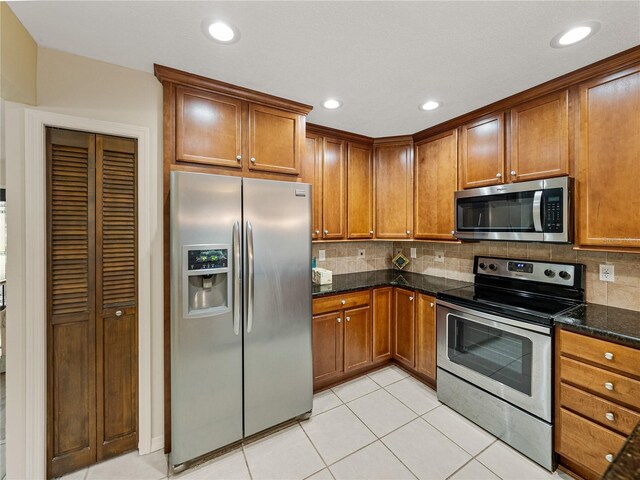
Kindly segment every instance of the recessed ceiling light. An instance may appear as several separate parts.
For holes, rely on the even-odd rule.
[[[427,111],[437,109],[440,105],[440,103],[436,101],[431,100],[426,102],[420,106],[420,109],[423,110]]]
[[[343,103],[338,100],[334,99],[326,99],[322,104],[323,107],[327,109],[335,109],[339,108],[342,104]]]
[[[593,35],[599,30],[600,23],[595,21],[587,22],[563,31],[556,35],[551,41],[551,46],[557,48],[563,48],[577,43],[584,40]]]
[[[220,43],[226,44],[235,43],[239,38],[239,31],[227,22],[218,19],[214,20],[208,19],[203,22],[203,30],[208,38],[212,39]]]

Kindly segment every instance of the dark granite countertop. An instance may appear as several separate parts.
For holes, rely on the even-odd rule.
[[[434,296],[439,292],[471,285],[470,283],[426,275],[389,269],[375,271],[333,275],[333,283],[326,285],[312,285],[312,293],[314,298],[322,296],[360,290],[375,287],[392,286],[403,287]]]
[[[626,441],[622,449],[612,464],[608,468],[603,477],[603,480],[636,480],[640,478],[640,422]]]
[[[596,304],[587,303],[565,313],[555,319],[556,324],[563,328],[585,334],[638,348],[640,348],[640,312]]]

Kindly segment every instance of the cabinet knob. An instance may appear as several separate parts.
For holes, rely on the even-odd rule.
[[[432,302],[430,302],[429,306],[430,304],[430,308],[433,308],[434,307],[434,303]]]
[[[501,173],[497,173],[496,176],[496,178],[501,178],[502,176],[502,174]]]
[[[414,297],[412,296],[410,296],[409,299],[409,301],[413,301]]]
[[[410,230],[407,230],[406,233],[408,235],[411,233]]]
[[[372,235],[374,234],[374,231],[372,230],[371,229],[369,233]]]
[[[607,390],[612,391],[614,390],[614,387],[613,383],[609,382],[605,382],[607,383],[604,383],[604,386]]]
[[[612,454],[607,454],[606,456],[605,454],[605,459],[610,463],[612,463],[614,459],[614,455]]]
[[[337,319],[338,324],[339,323],[341,323],[341,319],[339,316]]]
[[[324,234],[326,235],[329,234],[329,230],[324,230]]]
[[[451,235],[455,235],[455,230],[451,230]]]
[[[605,414],[605,418],[610,421],[615,421],[615,417],[614,413],[610,412],[608,412]]]
[[[122,310],[118,310],[115,312],[115,316],[119,317],[123,315],[123,311]]]
[[[513,176],[515,176],[517,174],[515,170],[512,170],[511,172],[510,170],[510,174]]]
[[[345,317],[347,322],[351,321],[350,320],[350,317],[348,316],[346,317]]]
[[[318,235],[320,234],[320,230],[315,230],[315,234]]]
[[[242,160],[242,156],[241,155],[237,155],[236,158],[237,161],[241,161]]]
[[[256,161],[255,157],[251,157],[253,158],[250,158],[251,163],[256,163]]]
[[[611,359],[612,361],[614,357],[613,353],[609,352],[605,352],[607,353],[604,353],[604,358],[610,361]]]
[[[346,300],[342,299],[344,300],[341,300],[341,304],[344,305],[346,304]]]

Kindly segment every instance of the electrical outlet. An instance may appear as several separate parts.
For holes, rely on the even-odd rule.
[[[358,249],[358,257],[360,258],[364,258],[365,256],[365,249]]]
[[[417,258],[417,249],[412,247],[411,249],[410,247],[410,258]]]
[[[434,262],[439,263],[444,263],[445,259],[445,255],[444,252],[442,252],[436,251],[435,254],[434,258]]]
[[[319,250],[318,253],[318,261],[325,261],[325,250]]]
[[[615,274],[614,265],[608,264],[599,264],[599,280],[607,282],[615,282]]]

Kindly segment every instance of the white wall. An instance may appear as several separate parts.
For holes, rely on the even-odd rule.
[[[162,87],[153,75],[53,50],[38,48],[37,109],[80,117],[141,126],[149,129],[150,157],[153,163],[150,182],[151,198],[157,199],[142,210],[148,212],[151,231],[151,278],[140,280],[149,282],[151,293],[151,350],[152,426],[153,448],[163,447],[164,408],[163,403],[163,299],[162,190]],[[25,352],[24,307],[29,289],[24,283],[25,264],[24,239],[24,197],[28,194],[29,180],[25,178],[24,159],[24,109],[27,105],[6,102],[5,106],[6,150],[9,215],[9,274],[8,339],[11,349],[7,359],[7,465],[9,478],[23,478],[25,441],[24,430],[25,360],[29,352]]]

